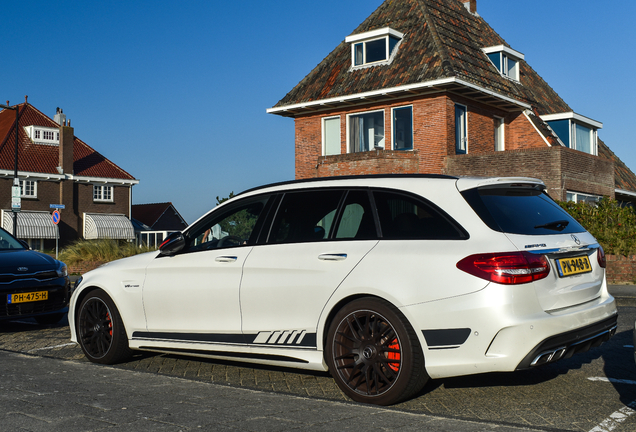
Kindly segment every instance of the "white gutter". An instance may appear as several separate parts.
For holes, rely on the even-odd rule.
[[[67,178],[73,180],[77,182],[96,183],[113,184],[128,185],[135,185],[139,183],[139,180],[135,179],[131,180],[126,179],[110,178],[95,177],[87,176],[82,176],[68,175]]]
[[[54,174],[42,173],[30,172],[18,171],[18,177],[21,179],[51,180],[56,180],[54,181],[62,180],[66,178],[66,176],[62,174]],[[13,178],[14,174],[14,170],[0,170],[0,177],[5,178]]]
[[[542,115],[541,119],[545,121],[563,120],[568,119],[573,119],[579,122],[595,128],[599,129],[603,128],[603,123],[596,121],[592,119],[573,112],[565,112],[563,113],[552,114],[546,115]]]
[[[350,101],[364,99],[369,97],[384,96],[414,90],[424,89],[447,84],[459,84],[474,89],[525,109],[531,109],[531,105],[516,100],[502,95],[495,92],[457,78],[452,77],[420,83],[412,84],[392,88],[377,90],[361,93],[308,102],[295,104],[276,108],[268,108],[265,112],[275,114],[280,113],[296,109],[300,109]]]
[[[618,194],[626,195],[634,197],[636,197],[636,192],[629,191],[617,188],[616,190],[615,188],[615,193],[620,193]]]

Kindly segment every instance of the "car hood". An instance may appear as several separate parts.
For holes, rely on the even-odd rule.
[[[0,253],[0,273],[8,273],[31,272],[50,270],[55,270],[57,266],[56,260],[48,255],[32,250],[2,250]],[[27,270],[22,269],[18,272],[18,268],[26,268]]]
[[[95,269],[84,274],[83,277],[86,281],[86,277],[92,277],[98,274],[105,272],[111,273],[117,271],[131,271],[144,270],[158,254],[158,251],[152,251],[109,262]]]

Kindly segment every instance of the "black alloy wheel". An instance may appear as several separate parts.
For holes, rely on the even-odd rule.
[[[103,290],[95,290],[88,293],[79,306],[77,316],[77,338],[86,357],[92,362],[106,364],[113,364],[125,360],[131,355],[125,330],[119,312],[108,295]]]
[[[424,359],[420,345],[415,334],[402,314],[388,302],[374,298],[362,298],[349,303],[337,313],[329,329],[326,345],[326,360],[332,375],[343,392],[356,401],[381,405],[390,405],[408,398],[423,387],[428,378],[424,368]]]

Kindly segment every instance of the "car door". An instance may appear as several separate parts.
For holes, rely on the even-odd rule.
[[[291,192],[284,195],[276,212],[266,244],[255,246],[245,263],[240,293],[243,332],[248,343],[276,346],[316,346],[316,328],[319,317],[327,301],[342,281],[360,261],[377,243],[377,230],[367,190],[349,191],[332,189]]]
[[[186,245],[183,251],[173,256],[159,256],[148,266],[143,291],[143,300],[148,330],[154,338],[173,340],[189,340],[195,342],[242,342],[240,321],[239,288],[243,265],[252,248],[253,239],[259,226],[258,221],[267,201],[267,196],[241,200],[218,209],[185,232]]]

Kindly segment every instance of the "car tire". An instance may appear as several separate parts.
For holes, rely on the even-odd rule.
[[[76,327],[78,341],[85,355],[91,362],[105,364],[114,364],[127,359],[133,354],[129,347],[126,332],[120,315],[111,298],[103,290],[93,290],[85,296],[77,310]]]
[[[331,373],[340,389],[353,400],[360,402],[381,405],[391,405],[406,399],[422,389],[429,378],[425,370],[422,349],[415,333],[406,319],[398,309],[384,300],[369,297],[355,300],[345,305],[334,317],[328,331],[325,349],[325,359]]]
[[[67,314],[63,313],[57,313],[55,314],[51,314],[38,316],[34,317],[38,324],[43,325],[51,325],[59,323],[64,317]]]

